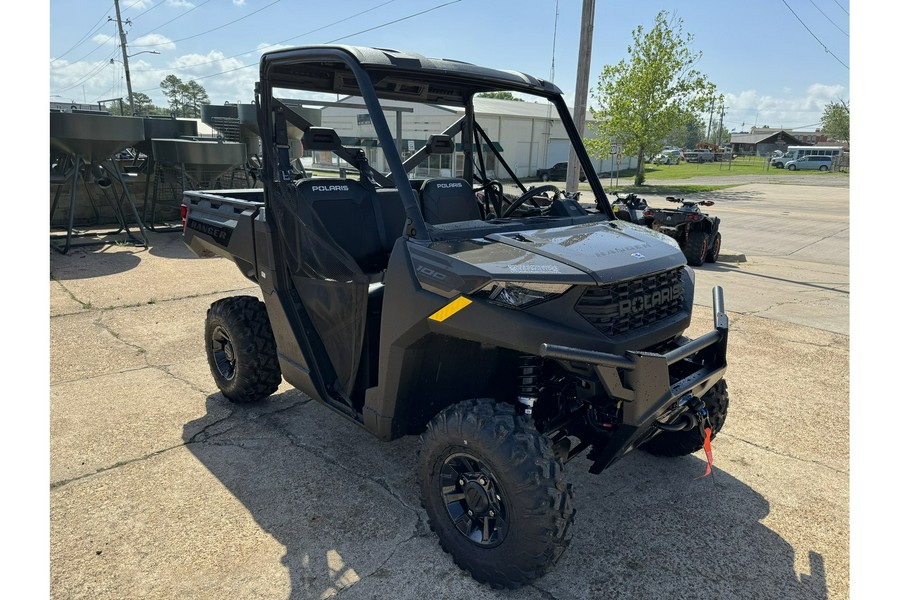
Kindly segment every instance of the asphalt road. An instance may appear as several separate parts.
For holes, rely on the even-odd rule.
[[[515,593],[491,590],[460,572],[427,527],[413,475],[417,439],[383,443],[284,384],[269,401],[246,407],[230,404],[215,389],[202,347],[203,318],[210,303],[223,296],[260,293],[224,259],[196,259],[173,233],[150,233],[150,249],[112,245],[50,255],[50,592],[53,599],[234,598],[536,599],[651,598],[843,599],[849,597],[849,188],[763,184],[717,192],[710,210],[722,218],[723,262],[698,268],[695,318],[689,333],[700,334],[712,328],[710,287],[722,285],[731,322],[728,382],[731,401],[727,424],[714,442],[715,476],[694,480],[705,469],[702,454],[666,460],[635,452],[597,477],[587,473],[588,462],[579,456],[566,466],[578,510],[573,541],[555,569],[534,584]]]

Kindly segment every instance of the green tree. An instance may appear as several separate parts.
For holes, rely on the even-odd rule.
[[[821,121],[822,121],[823,131],[832,139],[845,142],[849,144],[850,138],[849,105],[842,100],[838,103],[828,103],[825,107]]]
[[[185,99],[185,84],[177,76],[169,74],[165,79],[160,82],[160,87],[169,104],[170,111],[174,116],[179,117],[185,116],[184,112],[186,100]]]
[[[679,124],[665,136],[663,141],[668,144],[677,146],[681,148],[695,148],[700,141],[705,137],[705,131],[706,127],[697,116],[686,112],[679,120]]]
[[[144,116],[152,114],[154,110],[158,111],[158,107],[154,106],[149,96],[140,92],[134,92],[132,95],[134,106],[136,116]]]
[[[497,91],[495,92],[486,92],[478,94],[477,93],[477,97],[500,99],[518,101],[525,101],[521,98],[515,97],[511,92],[507,91]]]
[[[200,118],[200,106],[210,104],[210,100],[206,91],[203,86],[199,84],[193,79],[184,84],[183,90],[184,106],[184,117]]]
[[[666,135],[688,123],[691,115],[696,115],[715,99],[715,87],[706,76],[692,67],[702,56],[702,52],[692,53],[689,48],[694,36],[683,33],[682,20],[662,11],[657,14],[653,28],[646,32],[640,25],[632,33],[633,42],[627,47],[628,57],[615,65],[606,65],[600,75],[597,87],[591,96],[596,99],[597,109],[590,108],[595,121],[589,125],[599,136],[587,142],[590,151],[597,156],[607,156],[611,137],[621,141],[625,155],[636,155],[639,160],[634,184],[644,184],[644,155],[658,152]]]

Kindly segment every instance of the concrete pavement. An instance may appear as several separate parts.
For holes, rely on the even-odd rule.
[[[50,577],[52,598],[461,598],[587,599],[592,598],[849,598],[849,288],[847,252],[847,189],[755,184],[719,192],[711,211],[722,217],[723,254],[746,255],[746,262],[723,262],[698,268],[695,318],[690,333],[699,334],[711,328],[710,287],[722,284],[731,321],[728,384],[732,402],[725,427],[714,443],[715,476],[694,480],[705,469],[702,454],[668,461],[637,452],[596,477],[581,456],[566,466],[578,511],[573,542],[553,572],[517,593],[490,590],[459,571],[428,529],[413,476],[417,439],[383,443],[284,384],[271,399],[253,406],[232,405],[216,392],[202,346],[203,319],[210,302],[228,295],[260,293],[224,259],[195,259],[174,233],[150,233],[150,249],[111,245],[50,255],[51,410],[50,417]]]

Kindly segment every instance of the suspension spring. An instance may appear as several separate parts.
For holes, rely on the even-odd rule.
[[[523,355],[520,359],[518,381],[518,402],[525,406],[524,413],[531,416],[534,405],[538,398],[542,358],[532,355]]]

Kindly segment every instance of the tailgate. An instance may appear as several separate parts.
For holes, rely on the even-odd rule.
[[[254,234],[254,221],[263,209],[262,190],[219,190],[215,192],[195,191],[185,192],[182,200],[184,220],[183,239],[186,245],[199,257],[222,256],[234,261],[247,277],[255,281],[256,275],[256,268]],[[255,195],[259,200],[244,198],[253,198]]]

